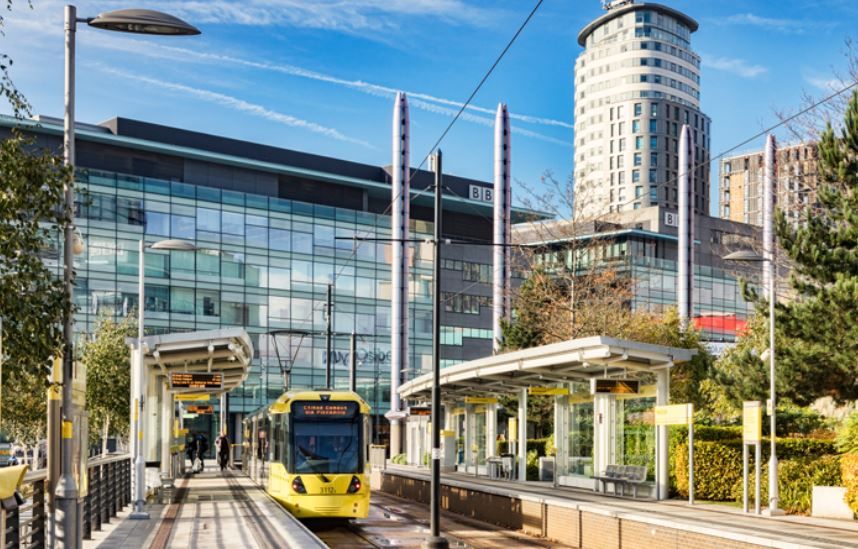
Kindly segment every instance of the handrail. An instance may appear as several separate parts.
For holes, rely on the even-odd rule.
[[[87,463],[87,469],[89,482],[87,495],[83,499],[83,539],[91,539],[92,530],[98,530],[121,510],[131,502],[131,473],[132,459],[130,454],[111,454],[90,459]],[[26,474],[22,484],[26,489],[28,497],[22,504],[0,510],[6,517],[6,526],[5,539],[7,548],[17,548],[21,547],[41,549],[47,546],[48,514],[48,499],[46,495],[47,471],[43,469]]]

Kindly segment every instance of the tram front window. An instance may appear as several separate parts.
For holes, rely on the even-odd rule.
[[[293,461],[296,473],[351,473],[359,471],[360,442],[359,437],[359,423],[354,421],[344,422],[322,422],[318,421],[306,422],[296,421],[293,426],[294,432]]]

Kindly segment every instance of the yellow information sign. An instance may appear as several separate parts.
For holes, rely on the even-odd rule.
[[[210,401],[210,393],[179,393],[174,396],[177,401]]]
[[[762,403],[758,401],[745,401],[743,404],[743,441],[746,443],[760,443],[762,438]]]
[[[569,389],[562,387],[528,387],[528,395],[541,396],[551,395],[558,396],[569,395]]]
[[[581,404],[586,403],[593,402],[594,398],[590,393],[576,393],[568,396],[568,402],[570,405],[577,404]]]
[[[508,426],[509,440],[516,443],[518,434],[518,423],[516,418],[508,418]]]
[[[463,407],[455,407],[457,408],[453,408],[452,413],[454,415],[463,415],[466,413],[466,409]]]
[[[657,426],[668,425],[688,425],[691,420],[693,412],[693,406],[690,404],[678,404],[674,405],[655,406],[655,423]]]
[[[465,404],[495,404],[498,402],[497,398],[489,397],[465,397]]]

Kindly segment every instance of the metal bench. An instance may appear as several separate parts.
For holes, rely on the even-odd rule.
[[[637,487],[646,481],[647,471],[647,466],[637,466],[629,465],[625,466],[617,465],[608,465],[602,474],[593,476],[594,479],[600,481],[602,492],[606,493],[606,485],[610,483],[614,485],[614,495],[618,495],[618,487],[622,487],[622,494],[624,497],[626,493],[625,486],[631,486],[633,491],[633,497],[637,498]]]

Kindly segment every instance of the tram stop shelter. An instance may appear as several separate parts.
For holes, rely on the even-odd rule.
[[[609,465],[645,465],[654,481],[646,484],[659,499],[667,498],[668,480],[668,444],[667,427],[654,425],[654,406],[669,404],[669,372],[674,366],[690,361],[697,351],[600,336],[571,340],[479,359],[443,369],[440,374],[441,395],[444,411],[444,441],[456,441],[455,470],[477,475],[490,473],[490,465],[498,463],[501,454],[515,454],[519,457],[517,468],[507,475],[526,480],[527,430],[527,401],[529,395],[547,395],[554,400],[554,441],[556,453],[552,478],[555,485],[572,486],[597,490],[599,486],[593,476],[603,473]],[[414,404],[416,409],[431,401],[432,373],[427,373],[400,386],[400,397]],[[505,395],[518,398],[517,418],[509,418],[506,430],[498,424],[498,397]],[[408,420],[411,425],[422,425],[422,429],[408,429],[407,434],[419,438],[426,430],[426,419],[416,416]],[[499,440],[498,433],[505,430],[507,434],[504,441]],[[428,452],[428,441],[419,446]],[[452,464],[444,463],[448,471]]]
[[[148,466],[157,465],[159,474],[147,473],[147,487],[172,486],[177,470],[181,465],[184,437],[181,409],[183,405],[208,406],[213,398],[219,397],[220,425],[226,424],[225,394],[242,384],[248,375],[253,349],[250,337],[243,328],[225,328],[221,329],[148,336],[142,339],[144,369],[142,375],[144,391],[143,402],[143,454]],[[127,338],[127,342],[132,348],[132,372],[138,371],[137,338]],[[133,422],[135,395],[139,394],[136,383],[137,377],[132,375],[131,418]]]

